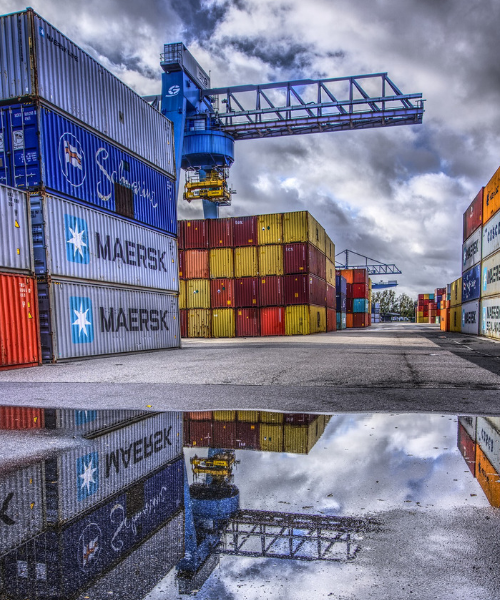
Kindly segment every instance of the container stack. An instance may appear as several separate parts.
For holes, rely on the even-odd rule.
[[[380,302],[372,303],[371,321],[372,325],[374,323],[379,323],[381,322],[380,309]]]
[[[341,330],[346,329],[347,325],[346,317],[347,311],[347,283],[346,278],[341,275],[340,271],[336,271],[336,310],[337,330]]]
[[[246,337],[306,334],[336,330],[335,247],[319,223],[306,210],[301,212],[206,220],[179,221],[179,259],[181,331],[183,337]]]
[[[17,75],[0,81],[0,136],[4,143],[0,182],[29,192],[38,290],[42,354],[45,361],[113,353],[176,347],[180,345],[178,302],[177,228],[172,123],[30,8],[23,12],[0,17],[0,26],[5,51],[1,54],[2,70]],[[88,86],[90,79],[98,84]]]
[[[435,312],[434,317],[435,315],[435,323],[439,324],[441,315],[441,305],[442,301],[446,299],[446,288],[436,288],[434,292],[434,296]]]
[[[453,332],[459,332],[461,329],[461,313],[463,290],[463,285],[462,278],[459,278],[451,283],[450,313],[450,326],[449,330]],[[466,292],[470,291],[468,287],[466,287]]]
[[[436,308],[434,294],[419,294],[417,304],[416,323],[435,323],[435,319],[437,307]],[[434,320],[430,321],[432,317]]]
[[[370,308],[370,296],[371,282],[369,278],[367,269],[343,269],[339,271],[340,275],[346,279],[346,328],[361,328],[369,326],[371,317]]]

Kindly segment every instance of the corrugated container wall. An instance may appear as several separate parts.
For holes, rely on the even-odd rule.
[[[479,264],[462,274],[462,302],[464,303],[479,298],[481,290],[481,265]]]
[[[233,248],[219,248],[210,250],[210,278],[234,278],[234,263]]]
[[[476,447],[476,466],[475,475],[489,502],[494,508],[500,508],[500,478],[499,474],[485,455],[479,444]]]
[[[0,29],[3,42],[0,57],[0,99],[15,101],[20,98],[41,98],[143,158],[160,169],[174,176],[175,171],[172,123],[121,81],[41,17],[30,9],[24,12],[0,17]]]
[[[9,406],[0,406],[0,430],[15,430],[38,429],[43,429],[45,426],[45,414],[44,409]]]
[[[280,306],[284,305],[284,285],[282,276],[268,276],[259,278],[259,296],[260,306],[264,307],[267,306]]]
[[[451,283],[451,291],[450,306],[453,307],[460,305],[462,302],[462,279],[461,277]]]
[[[248,247],[237,247],[234,251],[234,275],[236,278],[249,277],[254,277],[258,276],[258,252],[257,247],[253,246]]]
[[[306,211],[301,211],[297,212],[283,213],[283,241],[285,244],[295,242],[309,242],[318,248],[321,252],[325,253],[326,237],[326,233],[324,229],[312,215]]]
[[[483,260],[500,249],[500,210],[482,227],[482,256]]]
[[[480,331],[482,335],[496,339],[500,339],[500,296],[495,296],[482,299],[480,304],[481,310]]]
[[[47,361],[87,356],[180,347],[180,340],[178,299],[176,295],[133,289],[116,288],[108,286],[76,282],[51,280],[47,283],[40,283],[38,287],[39,296],[41,339],[43,359]]]
[[[469,238],[472,233],[479,227],[480,227],[483,221],[483,198],[484,188],[481,189],[475,198],[468,207],[463,216],[463,241]]]
[[[207,220],[201,219],[203,220],[188,220],[183,222],[184,234],[184,250],[193,249],[207,249],[209,246],[209,228]]]
[[[192,309],[188,311],[188,337],[199,338],[211,338],[211,309]]]
[[[62,409],[45,409],[45,425],[47,429],[65,430],[62,433],[72,434],[77,433],[82,436],[94,436],[119,425],[123,426],[149,415],[146,411],[118,410],[84,410]]]
[[[260,330],[262,336],[281,336],[285,335],[285,307],[281,306],[275,307],[261,308],[260,315]]]
[[[211,291],[211,308],[220,308],[233,307],[235,304],[235,279],[221,278],[219,279],[212,279],[210,283]]]
[[[274,214],[260,215],[257,217],[258,245],[277,244],[283,244],[283,215],[280,213]]]
[[[239,337],[256,337],[260,336],[260,312],[258,308],[241,308],[236,310],[236,335]]]
[[[179,310],[182,310],[187,308],[186,303],[186,281],[180,279],[179,284]]]
[[[209,242],[210,248],[229,248],[233,247],[233,238],[234,220],[231,218],[223,218],[219,219],[209,219]]]
[[[210,271],[209,268],[209,250],[205,249],[193,249],[183,251],[183,270],[184,278],[188,280],[191,279],[208,279]]]
[[[235,312],[233,308],[212,309],[212,337],[216,338],[229,337],[227,338],[235,337]]]
[[[322,332],[326,332],[326,307],[322,306],[306,305],[299,305],[295,306],[286,306],[285,327],[286,335],[307,335]]]
[[[235,306],[239,308],[246,307],[255,307],[259,306],[259,279],[256,277],[239,278],[235,280]]]
[[[472,439],[460,422],[458,425],[457,446],[463,457],[473,476],[475,476],[476,450],[476,446],[475,439],[476,438]]]
[[[462,273],[481,261],[482,230],[480,226],[464,243],[462,247]]]
[[[210,308],[210,279],[194,279],[186,281],[186,301],[187,309],[192,309],[201,308],[206,309]]]
[[[31,238],[28,201],[27,194],[11,187],[0,185],[0,271],[11,270],[17,273],[24,272],[31,275],[34,271],[31,244]],[[1,139],[0,141],[0,152],[1,150]]]
[[[483,223],[486,223],[500,208],[500,166],[484,188],[483,201]]]
[[[475,335],[479,335],[480,311],[480,305],[479,300],[463,304],[462,303],[461,310],[462,314],[461,325],[461,332]]]
[[[258,241],[257,220],[257,216],[250,216],[248,217],[235,217],[233,223],[233,237],[234,247],[256,246]]]
[[[283,245],[267,245],[258,247],[259,263],[258,272],[260,276],[277,275],[283,275]]]
[[[482,263],[481,297],[491,296],[500,294],[500,251],[486,258]]]

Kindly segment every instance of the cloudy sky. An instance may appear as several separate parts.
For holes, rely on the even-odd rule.
[[[428,292],[457,278],[461,273],[462,214],[481,187],[486,184],[500,163],[500,113],[497,109],[500,69],[496,55],[500,3],[492,0],[308,0],[142,0],[86,0],[33,0],[32,7],[141,94],[159,93],[161,74],[159,55],[165,42],[184,41],[211,77],[214,86],[386,72],[404,93],[422,92],[427,102],[423,125],[237,142],[235,164],[231,171],[231,186],[238,191],[231,208],[221,209],[221,216],[267,213],[307,209],[318,218],[336,244],[338,252],[347,248],[401,267],[398,292]],[[180,218],[203,216],[201,207],[180,202]],[[0,0],[2,13],[26,8],[21,0]]]

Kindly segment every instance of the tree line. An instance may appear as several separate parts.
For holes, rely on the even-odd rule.
[[[372,312],[374,309],[373,304],[379,302],[380,304],[380,314],[397,313],[403,317],[412,318],[415,316],[415,301],[406,294],[403,293],[397,297],[395,291],[391,289],[389,289],[382,291],[372,292]]]

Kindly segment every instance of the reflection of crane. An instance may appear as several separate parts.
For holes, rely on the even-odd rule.
[[[336,254],[336,268],[341,269],[366,269],[369,276],[389,274],[400,274],[402,273],[398,267],[394,264],[387,264],[358,253],[347,249]],[[391,287],[395,287],[398,285],[397,280],[390,280],[386,282],[381,281],[377,283],[372,282],[372,289],[382,289]],[[351,253],[362,259],[361,261],[357,260],[358,264],[352,264],[349,259]],[[338,259],[337,261],[337,257],[341,256],[345,255],[344,260]]]
[[[227,184],[228,169],[234,161],[234,141],[240,140],[391,126],[421,123],[424,113],[422,94],[403,94],[385,73],[337,78],[306,80],[215,88],[210,88],[210,78],[182,43],[165,44],[161,60],[163,71],[161,96],[145,97],[157,106],[161,103],[161,112],[174,122],[177,178],[178,183],[181,168],[188,171],[184,196],[185,200],[202,199],[205,218],[217,218],[219,206],[230,204],[231,192]]]

